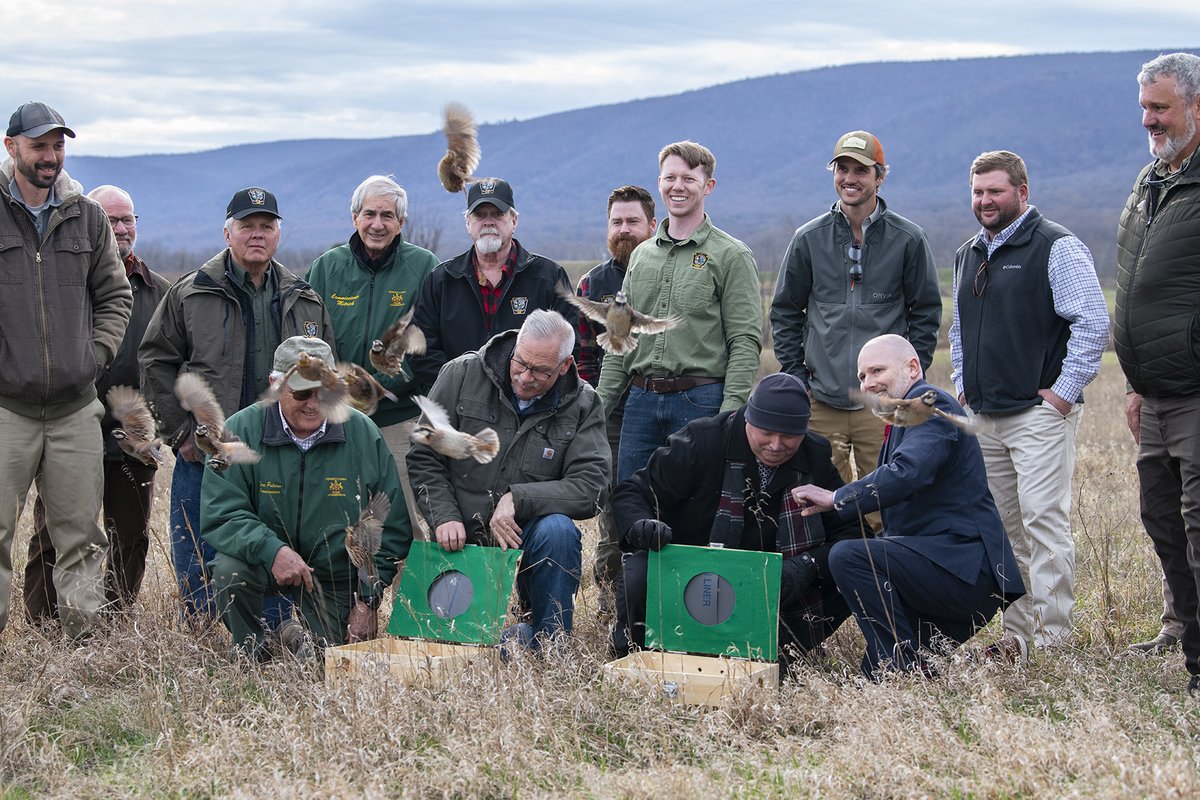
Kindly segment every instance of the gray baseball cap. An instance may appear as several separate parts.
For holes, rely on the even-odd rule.
[[[306,353],[325,362],[331,369],[336,366],[332,350],[326,342],[318,338],[302,336],[293,336],[282,342],[274,353],[273,369],[284,374],[296,364],[301,353]],[[300,391],[321,387],[320,381],[307,380],[297,373],[293,373],[288,380],[288,387],[296,391]]]
[[[10,118],[6,136],[24,135],[30,138],[36,138],[56,129],[61,129],[67,137],[75,138],[76,134],[71,129],[67,127],[63,118],[58,112],[48,105],[39,101],[29,101],[15,110]]]

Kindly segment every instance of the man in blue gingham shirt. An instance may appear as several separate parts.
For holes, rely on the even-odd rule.
[[[1108,338],[1109,317],[1089,249],[1065,228],[1044,218],[1028,201],[1028,178],[1024,160],[1009,151],[980,154],[971,167],[972,208],[983,229],[956,252],[954,277],[954,317],[950,332],[953,379],[960,398],[988,427],[979,436],[989,483],[1029,592],[1006,611],[1004,623],[1008,652],[1062,643],[1070,636],[1074,602],[1074,549],[1070,521],[1071,481],[1083,388],[1097,375]]]

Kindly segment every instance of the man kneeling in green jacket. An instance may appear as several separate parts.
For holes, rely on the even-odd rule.
[[[315,390],[321,384],[293,372],[276,403],[251,405],[230,417],[225,428],[262,455],[256,464],[233,464],[223,471],[207,470],[202,486],[201,534],[218,553],[210,564],[220,618],[233,635],[235,649],[255,661],[269,659],[261,616],[263,597],[270,594],[292,594],[306,626],[321,644],[335,645],[374,638],[377,634],[377,612],[382,595],[411,546],[412,532],[394,460],[374,422],[352,408],[345,423],[330,422],[321,412]],[[345,548],[346,528],[355,524],[372,496],[383,492],[390,500],[379,549],[374,558],[376,577],[362,581]],[[275,352],[271,382],[274,387],[304,352],[334,366],[333,352],[323,340],[298,336],[285,340]]]

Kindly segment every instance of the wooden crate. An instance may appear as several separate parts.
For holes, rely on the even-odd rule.
[[[332,686],[344,681],[391,679],[407,686],[445,686],[452,678],[465,670],[471,663],[481,660],[499,658],[495,648],[473,645],[453,644],[434,641],[383,638],[370,641],[325,649],[325,682]]]
[[[779,684],[778,663],[644,650],[606,664],[604,668],[606,674],[619,680],[631,680],[658,686],[666,696],[689,705],[719,705],[741,688],[752,685],[774,688]]]

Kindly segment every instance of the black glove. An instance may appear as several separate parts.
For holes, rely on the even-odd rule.
[[[819,572],[817,561],[807,552],[800,555],[784,559],[782,568],[780,596],[780,608],[792,605],[810,588],[817,583]]]
[[[670,526],[660,520],[650,519],[643,519],[633,522],[626,534],[626,542],[636,550],[649,550],[658,551],[664,546],[671,543],[673,538]]]

